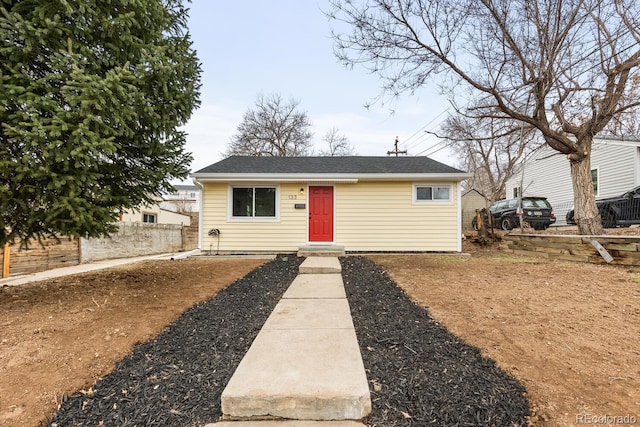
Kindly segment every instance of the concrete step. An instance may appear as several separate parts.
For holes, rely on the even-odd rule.
[[[345,250],[344,246],[328,245],[310,245],[306,246],[299,247],[298,254],[296,254],[300,257],[309,257],[313,256],[326,257],[337,257],[345,255]]]
[[[341,266],[339,261],[337,257],[314,257],[307,257],[304,262],[300,265],[299,270],[300,274],[330,274],[341,273]]]
[[[204,427],[365,427],[365,425],[359,422],[353,421],[314,421],[292,420],[269,420],[265,421],[224,421],[205,425]]]

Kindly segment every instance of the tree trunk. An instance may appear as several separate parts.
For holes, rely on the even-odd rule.
[[[591,176],[590,149],[588,153],[584,158],[579,161],[570,161],[571,172],[574,195],[574,219],[578,227],[578,233],[585,235],[599,235],[603,234],[603,229],[599,212],[595,200],[595,196]]]

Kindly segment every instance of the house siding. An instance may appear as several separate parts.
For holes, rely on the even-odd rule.
[[[522,186],[523,190],[523,196],[538,196],[547,197],[555,212],[557,219],[556,225],[564,225],[566,212],[573,208],[573,189],[569,162],[566,157],[546,145],[537,151],[535,155],[525,163],[523,168],[511,179],[506,184],[507,198],[512,197],[514,188]],[[639,155],[637,146],[594,140],[591,158],[591,169],[598,169],[598,190],[597,199],[619,195],[638,185],[638,173]]]
[[[344,246],[347,251],[459,251],[460,230],[458,220],[459,189],[457,183],[449,183],[452,187],[452,202],[440,204],[413,204],[413,181],[393,182],[362,181],[356,184],[338,183],[334,185],[335,209],[335,244]],[[229,221],[227,209],[229,185],[225,183],[204,183],[203,206],[202,251],[215,253],[218,249],[217,237],[207,235],[211,228],[220,229],[219,253],[284,252],[295,252],[301,246],[308,243],[308,232],[307,209],[296,209],[295,204],[307,204],[308,184],[279,184],[280,217],[278,221],[269,222]],[[304,188],[304,195],[300,194],[300,188]]]
[[[122,222],[143,223],[144,214],[148,214],[155,215],[157,224],[173,224],[189,226],[191,225],[191,217],[188,215],[163,209],[157,204],[150,205],[142,205],[140,208],[127,210],[123,213],[119,221]]]
[[[306,203],[306,195],[299,195],[300,184],[279,184],[279,193],[280,215],[278,221],[262,222],[228,220],[228,199],[229,183],[205,183],[203,193],[203,251],[218,251],[218,245],[217,237],[207,235],[210,229],[220,229],[219,242],[219,249],[221,253],[280,252],[290,252],[297,251],[298,247],[306,242],[306,230],[307,224],[306,209],[295,209],[295,204]]]
[[[459,238],[457,208],[458,200],[458,187],[456,183],[452,183],[452,202],[444,204],[413,204],[413,182],[361,182],[355,185],[344,184],[336,186],[336,242],[351,251],[457,251]]]

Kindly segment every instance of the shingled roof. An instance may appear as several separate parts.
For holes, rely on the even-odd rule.
[[[231,156],[196,172],[192,175],[197,178],[203,178],[212,177],[216,175],[264,174],[323,175],[351,175],[355,176],[370,175],[443,175],[467,176],[465,172],[426,157],[377,157],[357,156],[315,157],[267,157],[245,156]]]

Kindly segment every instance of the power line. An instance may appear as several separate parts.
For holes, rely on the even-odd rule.
[[[412,148],[420,143],[424,137],[424,129],[429,126],[443,115],[449,111],[451,107],[447,107],[447,108],[440,112],[439,114],[424,125],[408,138],[405,141],[404,145],[407,150]],[[411,139],[417,137],[415,136],[419,135],[417,139],[412,142],[408,142],[412,140]]]
[[[451,109],[448,107],[431,120],[421,127],[407,139],[404,146],[407,151],[413,148],[424,142],[426,138],[425,133],[427,133],[425,129],[439,118]],[[615,54],[601,60],[571,78],[574,79],[583,75],[599,67],[612,60],[614,56],[618,56],[636,46],[637,45],[632,43],[620,50]],[[415,155],[422,155],[428,152],[427,156],[434,154],[451,145],[457,141],[451,141],[448,143],[444,140],[438,142],[433,146],[426,149]],[[578,59],[572,62],[572,64],[578,64],[591,55],[597,52],[600,45],[595,39],[593,44],[590,48],[589,52],[584,54]],[[614,41],[616,42],[623,37],[631,34],[631,29],[616,34]],[[471,103],[470,99],[465,106],[466,107]],[[438,145],[442,145],[442,147],[435,149]]]

